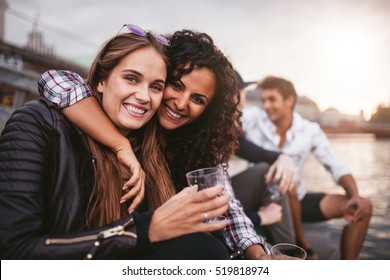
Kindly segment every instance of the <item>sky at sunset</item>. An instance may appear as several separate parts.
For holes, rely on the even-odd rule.
[[[148,0],[142,1],[116,0],[108,1],[104,0],[84,1],[80,0],[56,1],[32,0],[7,0],[8,8],[5,25],[5,41],[22,47],[27,41],[27,33],[32,30],[34,17],[38,19],[38,30],[43,32],[46,43],[54,47],[59,56],[89,63],[103,41],[111,35],[115,35],[124,23],[131,23],[163,33],[170,33],[178,29],[187,28],[206,32],[214,38],[215,42],[230,59],[245,80],[259,80],[268,75],[281,76],[294,82],[298,94],[307,96],[316,102],[322,110],[333,107],[344,113],[357,114],[363,109],[366,116],[370,115],[379,103],[390,104],[390,0],[243,0],[239,1],[233,0]]]

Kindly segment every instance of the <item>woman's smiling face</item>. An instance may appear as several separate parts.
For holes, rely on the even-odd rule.
[[[148,122],[156,111],[161,103],[167,73],[165,61],[157,51],[149,47],[136,50],[124,57],[120,62],[112,71],[106,80],[99,82],[97,89],[102,95],[102,105],[105,112],[117,127],[125,134],[131,130],[140,128]]]
[[[164,91],[162,103],[158,110],[158,116],[159,122],[164,129],[173,130],[186,125],[198,119],[211,101],[214,96],[216,79],[215,74],[208,68],[195,66],[191,72],[187,74],[183,74],[180,80],[170,82],[166,87]]]

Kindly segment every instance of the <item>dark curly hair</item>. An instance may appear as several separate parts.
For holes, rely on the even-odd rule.
[[[174,71],[169,80],[179,80],[181,76],[191,72],[195,66],[208,68],[215,74],[216,80],[214,97],[200,117],[195,121],[171,132],[168,136],[168,144],[165,151],[171,174],[177,190],[187,186],[185,174],[190,171],[199,168],[215,166],[221,164],[226,166],[230,157],[238,147],[237,137],[241,130],[241,123],[240,118],[242,114],[238,109],[239,93],[232,64],[222,52],[215,46],[211,37],[207,34],[184,29],[176,32],[170,37],[171,45],[168,49],[168,56]]]

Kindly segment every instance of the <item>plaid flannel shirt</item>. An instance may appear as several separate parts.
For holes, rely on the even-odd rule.
[[[38,88],[40,95],[55,104],[60,108],[65,108],[93,94],[91,89],[81,76],[74,72],[62,70],[50,70],[42,74],[38,84]],[[225,170],[224,174],[225,180],[225,189],[231,197],[229,204],[229,208],[225,215],[231,223],[223,231],[223,235],[225,243],[232,252],[240,250],[242,252],[252,245],[259,244],[266,250],[264,238],[257,234],[251,221],[245,214],[242,206],[239,200],[235,197],[228,173]]]
[[[71,71],[63,70],[50,70],[43,73],[40,78],[38,82],[38,88],[39,94],[47,99],[54,104],[59,108],[65,108],[85,98],[93,95],[91,88],[87,85],[82,77],[76,73]]]
[[[261,245],[266,252],[265,241],[263,237],[257,234],[252,223],[245,213],[240,201],[236,198],[231,184],[230,178],[227,172],[228,171],[224,171],[224,184],[225,189],[231,198],[229,202],[229,207],[227,213],[224,215],[229,219],[230,223],[223,232],[224,237],[226,245],[233,251],[239,250],[244,251],[251,246],[255,244]]]

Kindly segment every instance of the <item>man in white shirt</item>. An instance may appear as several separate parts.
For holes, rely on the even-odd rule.
[[[267,184],[274,180],[279,181],[284,193],[289,189],[294,187],[294,164],[292,158],[279,152],[270,151],[262,148],[250,142],[243,135],[238,138],[239,144],[239,149],[236,155],[229,162],[229,173],[231,177],[232,186],[236,196],[242,204],[247,215],[255,226],[260,225],[269,244],[286,243],[291,243],[295,244],[296,241],[290,209],[289,200],[286,195],[280,196],[277,202],[273,200],[267,188]],[[237,71],[235,71],[238,88],[240,92],[241,110],[244,103],[247,86],[256,82],[245,82]],[[246,159],[254,164],[248,167]]]
[[[372,213],[372,205],[369,199],[360,197],[356,183],[350,171],[338,158],[334,152],[326,136],[317,123],[311,122],[301,117],[294,109],[297,97],[294,87],[291,82],[281,78],[269,76],[265,78],[258,86],[262,91],[262,100],[263,110],[258,107],[252,107],[244,110],[244,129],[249,140],[264,148],[282,152],[291,156],[294,160],[296,167],[296,181],[297,187],[289,193],[297,243],[305,249],[311,252],[311,247],[304,234],[301,222],[314,222],[327,220],[344,216],[350,222],[344,227],[341,239],[341,247],[340,251],[342,259],[357,259],[364,241]],[[308,193],[298,178],[306,158],[312,152],[316,157],[331,174],[335,182],[345,189],[346,195],[319,193]],[[345,213],[351,209],[351,214],[346,217]]]

